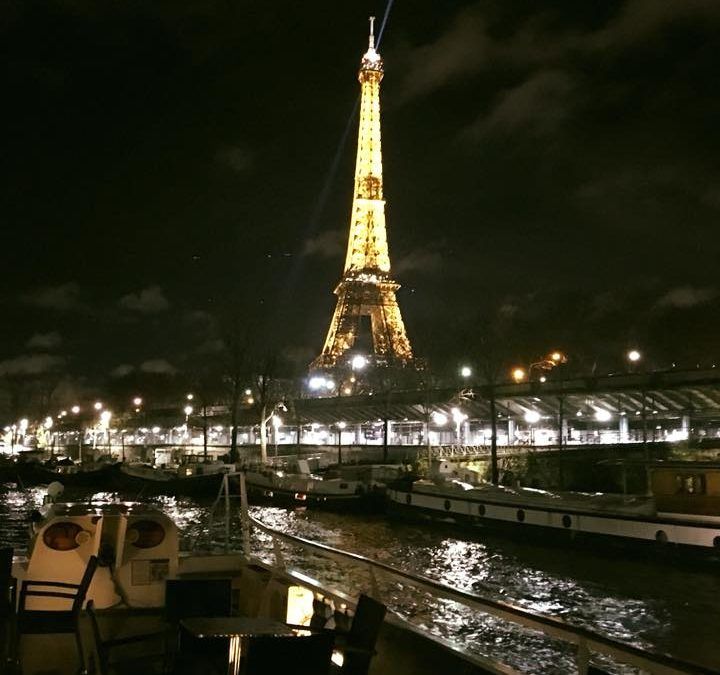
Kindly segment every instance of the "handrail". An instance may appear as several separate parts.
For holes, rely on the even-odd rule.
[[[430,589],[437,595],[479,608],[486,613],[529,629],[540,631],[545,635],[577,645],[579,652],[590,650],[644,670],[663,675],[675,675],[686,674],[711,675],[715,670],[659,652],[650,651],[627,644],[585,628],[572,626],[557,618],[536,614],[507,603],[465,592],[423,576],[407,572],[390,565],[359,554],[345,551],[301,537],[281,532],[266,525],[253,516],[248,516],[252,524],[275,539],[281,539],[325,554],[333,558],[338,558],[369,566],[371,570],[376,569],[410,581],[426,589]]]

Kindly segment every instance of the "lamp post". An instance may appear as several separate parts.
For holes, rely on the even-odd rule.
[[[341,421],[337,423],[338,445],[337,444],[338,451],[338,465],[342,465],[342,432],[346,425],[345,421]]]

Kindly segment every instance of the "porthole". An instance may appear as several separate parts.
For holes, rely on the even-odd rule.
[[[666,532],[662,530],[658,530],[655,535],[655,537],[656,541],[662,544],[667,543],[668,539]]]
[[[165,530],[160,523],[150,520],[138,520],[128,527],[126,536],[129,543],[135,547],[143,549],[153,548],[161,544],[165,537]]]
[[[405,498],[406,504],[410,505],[412,502],[412,495],[408,493]]]
[[[451,503],[450,500],[445,500],[444,503],[444,509],[447,511],[449,511],[451,507]]]
[[[525,518],[525,513],[523,509],[518,509],[516,515],[518,521],[520,522],[524,522]]]
[[[478,507],[478,515],[483,516],[484,516],[486,512],[486,508],[484,504],[479,504]]]
[[[562,523],[565,528],[569,528],[571,525],[571,518],[569,515],[565,514],[562,518]]]
[[[53,524],[46,529],[43,534],[43,542],[49,548],[58,551],[67,551],[77,549],[83,541],[79,536],[83,531],[82,527],[76,523],[72,522],[61,522]]]

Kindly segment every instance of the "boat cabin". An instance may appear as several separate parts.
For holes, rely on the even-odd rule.
[[[650,464],[650,484],[659,512],[720,516],[720,463],[689,461],[663,461]]]

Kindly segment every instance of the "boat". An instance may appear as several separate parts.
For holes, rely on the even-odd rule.
[[[86,595],[94,610],[78,614],[78,635],[22,635],[18,648],[11,652],[12,659],[25,675],[76,673],[79,665],[91,669],[99,655],[98,639],[105,646],[113,644],[128,658],[135,656],[134,645],[141,629],[151,635],[165,624],[169,603],[184,599],[186,616],[195,616],[205,599],[199,593],[170,596],[179,588],[216,587],[218,581],[225,582],[243,622],[266,624],[268,620],[294,631],[302,625],[309,631],[350,620],[366,594],[387,607],[372,652],[371,674],[423,675],[445,671],[470,674],[522,672],[473,652],[464,646],[432,635],[426,628],[412,623],[392,609],[393,588],[450,601],[567,643],[558,669],[588,671],[588,665],[611,660],[650,672],[673,674],[714,672],[709,668],[629,645],[551,617],[463,591],[385,563],[274,530],[242,510],[242,550],[209,551],[179,551],[177,529],[170,517],[143,504],[126,503],[98,505],[83,503],[50,503],[34,523],[32,541],[27,558],[16,558],[12,572],[20,585],[25,580],[77,583],[94,555],[101,561]],[[309,560],[322,557],[357,567],[352,589],[321,581],[284,559],[283,546],[302,551]],[[237,672],[238,661],[245,648],[225,628],[224,672]],[[51,596],[28,598],[36,611],[56,613],[64,600]],[[251,538],[257,535],[266,542],[268,555],[252,555]],[[185,622],[176,663],[183,666],[183,650],[190,624]],[[102,627],[102,637],[92,630],[97,615]],[[211,673],[209,660],[198,672]],[[151,672],[142,666],[134,672]],[[339,652],[332,659],[342,662]]]
[[[306,507],[345,511],[372,511],[383,510],[385,496],[385,480],[397,478],[397,468],[380,465],[341,466],[327,467],[321,471],[318,465],[311,471],[309,459],[298,459],[291,464],[279,465],[250,465],[244,471],[248,497],[252,503],[277,505],[287,507]]]
[[[65,487],[90,488],[101,490],[112,489],[115,483],[115,476],[118,469],[117,462],[98,462],[90,464],[80,464],[67,457],[53,457],[43,461],[36,459],[29,460],[22,458],[13,462],[6,462],[2,468],[3,480],[27,487],[30,486],[47,485],[53,482],[61,482]]]
[[[707,494],[697,494],[701,486],[714,486],[720,493],[720,466],[688,462],[680,469],[677,463],[655,468],[656,473],[651,473],[651,484],[656,491],[670,483],[677,493],[677,486],[689,485],[697,493],[688,495],[659,493],[651,496],[601,493],[559,492],[523,487],[466,482],[470,475],[460,465],[444,460],[436,460],[431,465],[428,478],[410,477],[396,481],[387,490],[388,508],[391,513],[404,517],[493,530],[526,537],[537,535],[545,541],[553,540],[562,544],[627,545],[668,553],[680,553],[720,560],[720,511],[710,509],[715,504]],[[677,507],[680,499],[683,509],[664,510],[660,507]],[[694,499],[702,508],[693,512]]]
[[[222,485],[224,475],[235,470],[234,465],[216,461],[203,462],[201,457],[189,456],[178,465],[168,465],[156,466],[145,463],[124,463],[120,465],[116,483],[118,489],[144,495],[175,495],[198,496],[215,496]]]

